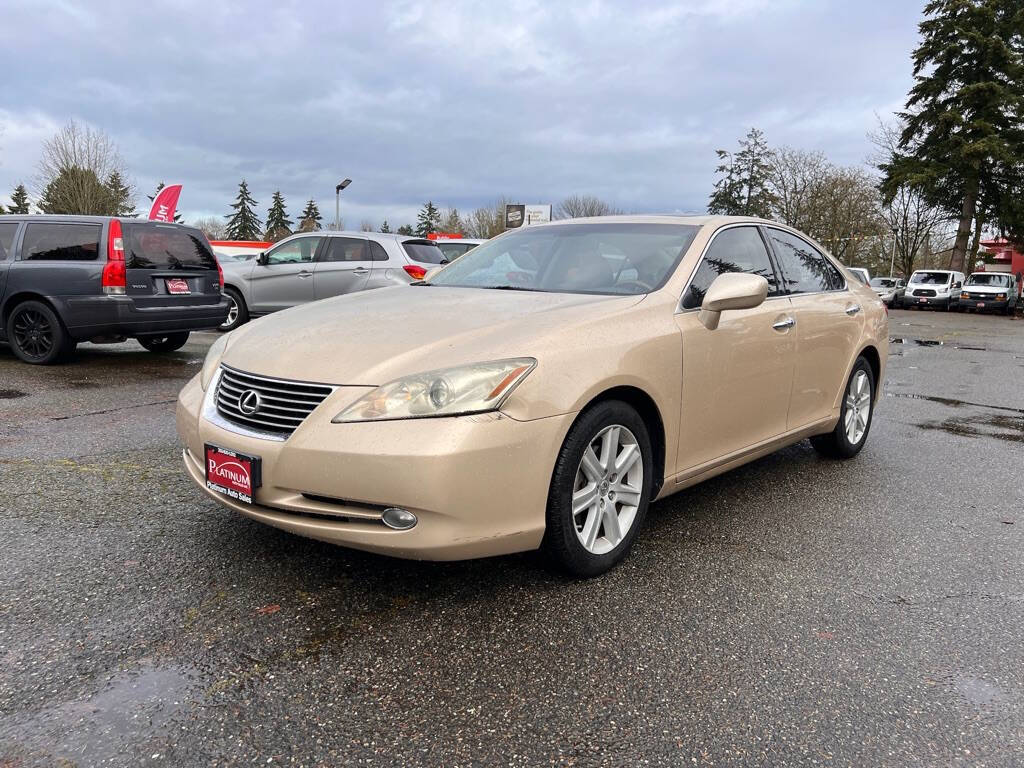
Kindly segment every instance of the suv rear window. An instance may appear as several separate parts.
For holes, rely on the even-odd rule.
[[[216,259],[207,242],[198,230],[192,230],[173,225],[134,224],[124,223],[123,228],[126,265],[128,269],[162,269],[175,270],[196,269],[217,270]]]
[[[427,264],[440,264],[446,260],[444,253],[432,242],[427,240],[419,241],[412,240],[400,243],[408,256],[414,261]]]
[[[22,260],[75,261],[92,261],[98,258],[100,248],[101,224],[91,224],[29,223],[23,240],[22,253]]]

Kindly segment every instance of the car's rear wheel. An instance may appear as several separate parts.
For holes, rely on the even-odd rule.
[[[557,459],[550,486],[543,549],[560,567],[577,576],[589,577],[605,572],[619,562],[629,550],[646,515],[652,483],[653,461],[649,435],[645,423],[632,407],[622,401],[605,401],[584,412],[569,431]]]
[[[228,314],[224,323],[219,326],[219,330],[224,331],[231,331],[248,321],[249,315],[246,303],[238,290],[227,286],[224,291],[225,298],[228,298],[230,305]]]
[[[47,365],[63,361],[73,353],[76,343],[69,335],[60,319],[51,307],[39,301],[25,301],[14,308],[9,316],[6,329],[7,339],[16,355],[23,361],[30,364]]]
[[[189,339],[190,333],[186,331],[160,335],[140,336],[138,339],[139,343],[146,349],[152,352],[161,353],[173,352],[181,348]]]
[[[821,454],[828,457],[845,459],[854,457],[862,448],[866,441],[871,424],[873,413],[875,385],[872,369],[866,358],[862,356],[857,359],[850,376],[843,396],[838,423],[831,433],[811,437],[811,444]]]

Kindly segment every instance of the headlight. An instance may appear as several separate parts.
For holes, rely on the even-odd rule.
[[[333,419],[335,423],[448,416],[497,410],[514,389],[537,366],[534,358],[518,358],[476,364],[432,371],[401,378],[376,388],[340,413]]]
[[[204,392],[218,366],[226,348],[228,340],[230,334],[224,334],[217,339],[209,349],[202,368],[200,378],[201,388]]]

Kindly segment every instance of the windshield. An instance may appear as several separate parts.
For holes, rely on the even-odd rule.
[[[968,285],[977,285],[1005,287],[1009,286],[1009,276],[1001,274],[982,273],[980,274],[972,274],[965,283]]]
[[[887,278],[877,277],[872,279],[870,285],[874,287],[889,288],[896,287],[897,283],[897,280],[893,278]]]
[[[550,292],[637,295],[655,290],[664,284],[693,240],[699,228],[691,225],[607,222],[603,223],[570,224],[520,229],[478,246],[464,255],[433,278],[430,284],[447,286],[514,289]]]
[[[911,283],[930,285],[944,285],[950,282],[951,273],[945,272],[915,272],[911,279]]]

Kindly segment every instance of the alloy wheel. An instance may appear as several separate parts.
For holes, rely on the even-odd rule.
[[[229,293],[227,297],[230,303],[228,313],[224,323],[222,323],[221,328],[225,329],[233,325],[238,320],[239,310],[238,304],[234,297]]]
[[[583,547],[592,554],[604,554],[614,549],[628,534],[635,520],[640,503],[644,476],[643,457],[635,436],[627,427],[619,425],[610,425],[599,432],[587,445],[577,471],[572,496],[572,514],[576,534]]]
[[[43,313],[31,308],[19,311],[13,322],[13,333],[14,341],[21,350],[28,356],[35,358],[44,358],[53,349],[54,341],[53,326]]]
[[[868,374],[863,370],[858,370],[851,380],[845,398],[844,427],[847,439],[851,445],[857,445],[863,438],[866,432],[871,411],[871,388]]]

